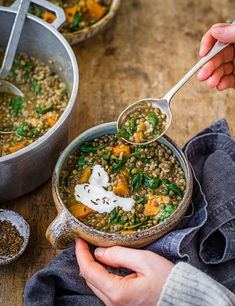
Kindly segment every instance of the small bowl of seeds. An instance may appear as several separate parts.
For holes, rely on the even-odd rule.
[[[28,223],[24,219],[24,218],[15,212],[7,210],[0,209],[0,266],[8,264],[14,261],[20,257],[25,250],[27,246],[29,239],[30,233],[30,229]]]

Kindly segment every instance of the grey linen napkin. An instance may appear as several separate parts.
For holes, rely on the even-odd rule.
[[[186,261],[205,272],[221,283],[229,288],[235,288],[235,142],[230,138],[228,125],[225,120],[220,120],[191,139],[184,147],[184,151],[191,164],[194,177],[194,188],[193,195],[189,210],[180,224],[175,230],[145,248],[163,256],[175,262]],[[25,306],[49,305],[104,305],[101,301],[93,294],[79,274],[79,268],[77,264],[73,246],[60,254],[44,269],[38,272],[27,282],[25,290]],[[107,268],[115,273],[126,274],[125,270]],[[91,247],[92,252],[95,247]]]

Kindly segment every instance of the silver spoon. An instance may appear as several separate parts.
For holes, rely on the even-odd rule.
[[[141,109],[141,105],[143,108],[143,103],[150,103],[152,107],[160,109],[166,116],[166,124],[162,132],[158,135],[154,135],[150,141],[142,143],[135,143],[127,139],[122,138],[129,143],[134,144],[144,145],[152,142],[156,140],[166,133],[166,132],[170,126],[172,119],[172,115],[170,107],[170,102],[172,98],[185,83],[205,64],[212,58],[230,44],[225,44],[221,42],[217,41],[216,43],[207,55],[201,58],[201,60],[176,84],[163,98],[159,99],[154,99],[150,98],[142,99],[133,103],[126,108],[119,116],[117,122],[117,127],[118,131],[122,126],[126,119],[129,114],[138,109]],[[233,24],[235,23],[234,20]]]
[[[16,15],[9,39],[0,71],[0,92],[7,93],[8,93],[19,96],[24,97],[24,95],[22,91],[14,85],[7,81],[3,80],[3,79],[7,77],[12,67],[16,52],[21,34],[30,3],[30,0],[21,0]],[[0,131],[0,134],[4,135],[7,134],[11,134],[15,132],[13,131]]]

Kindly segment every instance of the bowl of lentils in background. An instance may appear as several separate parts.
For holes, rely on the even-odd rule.
[[[183,153],[172,140],[165,136],[152,143],[142,146],[127,143],[117,135],[115,123],[105,123],[97,126],[86,131],[76,138],[64,151],[57,162],[53,178],[53,196],[59,214],[54,222],[49,226],[46,236],[55,247],[62,248],[69,246],[77,235],[95,245],[106,246],[119,245],[133,247],[141,247],[154,241],[170,231],[178,224],[185,214],[191,199],[192,189],[192,176],[188,162]]]
[[[69,42],[73,45],[77,43],[85,40],[91,37],[104,28],[107,24],[115,15],[119,7],[121,0],[51,0],[52,3],[57,5],[64,9],[65,14],[66,18],[66,23],[61,30],[61,32]],[[49,11],[44,10],[40,7],[32,3],[30,7],[30,13],[40,18],[49,23],[52,23],[56,18],[55,14]],[[15,1],[9,0],[3,1],[4,5],[10,5]]]

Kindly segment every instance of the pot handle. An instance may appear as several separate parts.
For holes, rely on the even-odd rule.
[[[31,3],[33,3],[46,9],[52,12],[56,15],[56,19],[49,25],[53,26],[53,27],[58,30],[63,26],[66,21],[66,19],[64,11],[62,8],[48,1],[44,0],[31,0]],[[10,6],[13,8],[18,8],[20,1],[21,0],[17,0]]]
[[[46,236],[47,240],[51,243],[53,247],[60,249],[64,249],[69,247],[74,244],[74,240],[78,235],[75,230],[76,223],[72,220],[68,213],[63,209],[48,227],[46,231]]]

